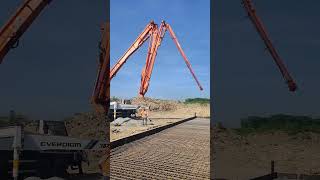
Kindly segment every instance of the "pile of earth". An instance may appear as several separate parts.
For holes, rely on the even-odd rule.
[[[172,111],[177,109],[179,105],[179,101],[169,100],[155,99],[146,97],[142,98],[143,97],[136,97],[131,100],[131,103],[135,105],[141,105],[149,107],[151,111]]]
[[[71,117],[65,119],[65,123],[67,131],[69,136],[80,138],[87,138],[100,139],[104,140],[110,137],[108,136],[109,132],[109,127],[107,123],[106,119],[105,119],[97,114],[92,112],[87,112],[85,113],[78,113]]]

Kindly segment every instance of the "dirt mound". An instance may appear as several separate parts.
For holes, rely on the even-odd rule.
[[[131,100],[131,103],[137,105],[142,105],[147,106],[149,107],[151,111],[172,111],[177,109],[179,103],[178,101],[168,100],[154,99],[146,97],[142,98],[140,97],[136,97]]]
[[[92,112],[87,112],[89,113],[78,113],[71,117],[66,119],[65,122],[66,126],[69,136],[81,138],[85,138],[102,139],[104,140],[110,137],[106,135],[109,134],[109,127],[107,124],[105,119]]]

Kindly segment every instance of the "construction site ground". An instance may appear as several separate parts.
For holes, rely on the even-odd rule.
[[[185,104],[180,102],[169,100],[161,100],[146,98],[143,100],[137,98],[132,102],[135,104],[143,104],[148,105],[151,109],[148,117],[153,121],[146,126],[142,126],[142,121],[135,120],[121,126],[116,126],[110,125],[110,136],[106,136],[109,134],[109,129],[108,124],[105,123],[105,119],[100,118],[94,112],[78,113],[70,117],[65,119],[66,127],[69,136],[86,139],[106,139],[110,138],[111,141],[126,137],[146,131],[191,117],[195,115],[203,117],[210,117],[210,104]],[[75,175],[72,179],[101,179],[100,171],[98,167],[98,162],[104,153],[103,151],[88,151],[88,157],[90,164],[83,163],[84,175],[80,176],[75,176],[77,170],[68,172]],[[29,124],[28,122],[26,129],[31,132],[35,132],[37,131],[34,124]],[[191,130],[189,135],[184,135],[185,140],[181,139],[181,144],[189,138],[190,134],[194,134]],[[165,142],[159,144],[159,147],[164,146],[169,146]],[[163,132],[171,131],[170,129],[175,129],[175,127],[171,127]],[[209,129],[205,132],[209,138]],[[158,136],[163,133],[158,133],[152,136]],[[208,152],[203,153],[209,155],[209,145],[208,147]],[[209,122],[208,118],[204,122],[210,123]],[[209,128],[209,123],[205,127]],[[200,132],[200,127],[196,126]],[[186,124],[189,123],[183,123],[182,125]],[[197,146],[189,144],[191,146]]]
[[[130,136],[156,128],[170,124],[176,122],[183,120],[185,118],[150,118],[151,122],[149,121],[148,120],[147,125],[143,125],[142,122],[142,120],[136,120],[132,119],[128,122],[121,125],[122,126],[111,125],[111,132],[110,136],[111,142],[116,140]]]
[[[158,133],[113,149],[111,155],[111,179],[209,179],[210,163],[210,120],[203,118],[197,118],[162,131]]]
[[[210,104],[197,104],[199,103],[191,104],[187,104],[176,101],[170,100],[160,100],[148,98],[141,99],[139,98],[133,98],[133,104],[140,105],[144,105],[150,107],[149,118],[151,121],[145,126],[142,125],[142,120],[132,120],[120,126],[115,126],[112,122],[110,128],[111,132],[110,133],[110,141],[113,141],[136,134],[152,129],[182,120],[188,118],[195,116],[195,113],[199,117],[210,117]]]
[[[291,135],[281,131],[258,133],[250,134],[245,136],[237,134],[231,129],[223,129],[214,127],[211,132],[213,144],[213,164],[212,173],[215,178],[238,179],[249,179],[260,176],[265,175],[270,173],[270,163],[273,159],[275,163],[275,172],[295,174],[318,175],[320,174],[320,157],[319,153],[320,145],[320,134],[308,132]]]

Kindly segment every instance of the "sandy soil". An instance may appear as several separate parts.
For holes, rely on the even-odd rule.
[[[96,113],[89,112],[87,113],[80,113],[73,116],[65,120],[66,127],[69,136],[74,137],[88,139],[97,139],[104,140],[108,138],[110,136],[106,135],[109,133],[109,127],[104,118],[99,117]]]
[[[143,100],[137,98],[133,100],[133,104],[137,104],[141,105],[142,104],[150,107],[149,119],[153,122],[148,122],[148,126],[143,126],[141,120],[131,120],[130,123],[126,123],[120,126],[111,125],[110,140],[112,141],[132,135],[165,125],[171,123],[179,121],[186,118],[192,117],[196,114],[197,116],[204,117],[210,117],[210,104],[185,104],[180,102],[167,100],[158,100],[147,98]]]
[[[186,118],[192,116],[196,115],[195,114],[200,117],[210,117],[210,105],[208,104],[185,104],[181,103],[179,104],[178,104],[175,110],[163,111],[151,111],[150,113],[150,117],[156,118],[160,117],[175,118]]]
[[[213,149],[214,153],[213,158],[213,167],[212,172],[215,178],[240,179],[247,179],[264,175],[270,173],[270,164],[271,160],[275,160],[275,171],[283,173],[308,174],[320,174],[320,134],[308,133],[293,135],[289,135],[283,132],[265,133],[254,134],[246,136],[239,135],[231,130],[226,129],[213,128],[211,132],[213,136]]]
[[[170,118],[164,119],[154,119],[151,117],[150,116],[151,121],[146,125],[142,125],[142,120],[129,120],[131,121],[120,126],[116,126],[112,125],[110,126],[111,130],[110,137],[111,142],[116,140],[146,131],[150,130],[151,129],[166,125],[167,124],[179,121],[183,119],[184,118],[172,119],[168,119]]]
[[[155,99],[149,98],[145,97],[147,98],[133,98],[132,100],[132,104],[148,106],[150,109],[150,116],[155,118],[156,117],[168,117],[183,118],[187,117],[194,116],[194,113],[201,117],[210,117],[210,104],[200,104],[196,103],[192,104],[186,104],[179,101],[169,100]]]

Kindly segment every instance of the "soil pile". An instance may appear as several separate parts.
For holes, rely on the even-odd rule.
[[[146,97],[144,98],[140,97],[136,97],[131,100],[131,103],[135,105],[140,105],[147,106],[149,107],[151,111],[171,111],[176,110],[179,103],[178,101],[168,100],[154,99]]]
[[[106,135],[110,134],[109,133],[109,127],[107,124],[105,119],[97,114],[92,112],[88,112],[86,113],[78,113],[71,117],[66,119],[65,122],[66,128],[68,132],[68,135],[73,137],[82,138],[97,139],[104,140],[110,137]]]
[[[150,117],[160,118],[158,117],[174,117],[185,118],[189,117],[194,116],[195,112],[199,117],[210,117],[210,104],[190,103],[184,103],[179,101],[171,100],[154,99],[145,97],[146,98],[142,98],[138,97],[131,100],[132,104],[138,105],[142,105],[150,107],[150,112],[151,110]]]

